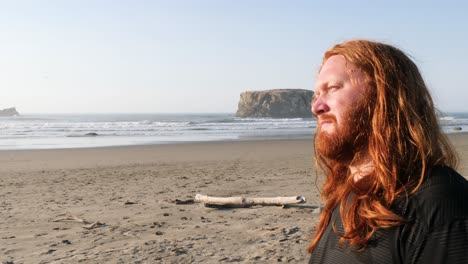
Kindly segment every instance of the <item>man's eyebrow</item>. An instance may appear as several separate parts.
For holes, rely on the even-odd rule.
[[[314,95],[316,91],[318,91],[326,89],[330,84],[331,83],[333,83],[333,81],[326,81],[319,83],[315,86]]]

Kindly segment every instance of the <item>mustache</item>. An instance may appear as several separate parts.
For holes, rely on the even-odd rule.
[[[336,117],[334,115],[330,114],[323,114],[318,117],[318,122],[325,121],[329,121],[337,123],[336,122]]]

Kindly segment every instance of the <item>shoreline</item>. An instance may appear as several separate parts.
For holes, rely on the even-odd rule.
[[[203,140],[173,141],[149,141],[142,143],[126,144],[104,145],[92,145],[80,147],[66,147],[26,148],[22,148],[0,149],[0,153],[4,152],[15,151],[32,151],[55,150],[63,150],[86,149],[116,148],[135,147],[155,146],[168,145],[182,145],[222,143],[256,142],[271,141],[278,141],[301,140],[313,140],[315,134],[296,134],[292,136],[279,134],[277,135],[271,135],[266,137],[262,136],[246,136],[239,139],[223,139]],[[461,136],[468,135],[468,131],[461,131],[463,132],[444,133],[448,138]]]
[[[131,138],[127,137],[113,137],[99,136],[79,137],[65,138],[33,139],[38,142],[33,144],[31,139],[22,139],[23,141],[27,141],[29,143],[25,143],[17,140],[4,139],[3,143],[1,138],[0,141],[4,145],[0,145],[0,151],[21,150],[36,150],[59,149],[100,148],[107,147],[141,146],[152,145],[162,145],[185,144],[200,143],[223,142],[241,142],[279,140],[288,140],[313,139],[313,133],[294,133],[292,134],[281,134],[257,135],[246,135],[238,136],[238,138],[218,137],[194,139],[164,140],[151,140],[146,138],[140,137]]]
[[[167,146],[188,145],[215,144],[221,144],[228,143],[226,144],[245,143],[265,142],[288,141],[310,141],[314,138],[312,134],[311,136],[302,138],[273,138],[257,139],[235,140],[221,140],[199,141],[170,141],[162,143],[147,143],[143,144],[123,145],[100,146],[86,147],[55,148],[46,148],[42,149],[38,148],[30,149],[0,149],[0,153],[5,152],[9,152],[40,151],[68,150],[98,149],[113,148],[129,148],[136,147],[134,148],[145,147]]]

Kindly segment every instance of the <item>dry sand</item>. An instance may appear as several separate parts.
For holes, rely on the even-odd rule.
[[[0,260],[4,263],[216,263],[224,262],[263,263],[279,262],[304,263],[308,258],[306,247],[318,221],[318,215],[313,210],[321,203],[315,181],[311,140],[289,140],[283,141],[234,142],[228,143],[204,143],[84,149],[52,150],[0,151]],[[216,209],[206,208],[201,204],[175,204],[175,199],[193,199],[196,193],[218,196],[304,196],[308,199],[305,205],[290,208],[272,207],[258,207],[238,209]],[[468,176],[468,134],[459,134],[450,137],[459,152],[461,159],[459,171]],[[71,222],[53,222],[67,212],[86,221],[103,223],[90,229],[83,228],[83,223]]]

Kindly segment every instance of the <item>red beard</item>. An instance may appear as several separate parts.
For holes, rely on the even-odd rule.
[[[370,129],[371,112],[364,99],[358,102],[356,107],[350,107],[343,119],[343,124],[337,127],[334,133],[321,132],[319,127],[317,130],[315,138],[315,145],[317,153],[327,159],[330,160],[341,163],[348,163],[355,159],[358,154],[362,152],[367,146]],[[319,116],[319,120],[331,120],[336,126],[336,119],[334,116],[327,114],[323,114]]]

